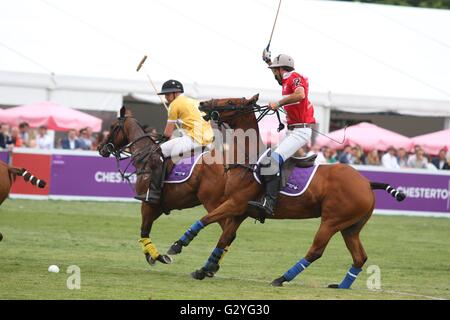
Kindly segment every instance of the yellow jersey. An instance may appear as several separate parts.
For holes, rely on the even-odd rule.
[[[168,122],[178,123],[186,134],[190,136],[196,142],[202,145],[209,145],[213,140],[213,131],[209,122],[205,121],[202,117],[200,110],[198,109],[199,103],[198,101],[183,95],[179,95],[169,106],[168,115]]]

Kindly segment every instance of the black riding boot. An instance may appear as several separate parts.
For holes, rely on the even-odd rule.
[[[157,167],[151,171],[151,175],[150,179],[151,179],[149,188],[147,191],[147,193],[136,196],[135,199],[146,202],[151,204],[158,205],[160,204],[161,197],[161,193],[165,177],[164,171],[166,167],[164,162],[162,165]]]
[[[255,207],[262,211],[268,216],[274,216],[275,206],[276,208],[276,202],[279,190],[281,178],[281,174],[275,174],[277,175],[266,176],[264,180],[265,180],[265,190],[266,192],[264,198],[260,201],[248,201],[248,205]]]

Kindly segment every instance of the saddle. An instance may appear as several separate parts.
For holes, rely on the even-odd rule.
[[[304,168],[302,169],[310,168],[314,166],[315,159],[317,158],[317,153],[307,157],[298,158],[300,157],[292,157],[287,160],[283,165],[281,169],[281,177],[280,190],[282,190],[287,184],[289,178],[293,172],[297,168]],[[254,176],[258,183],[261,183],[260,172],[261,167],[259,163],[265,154],[265,152],[260,158],[255,168]],[[265,151],[268,152],[270,151]]]
[[[317,157],[317,153],[307,157],[298,158],[300,157],[292,157],[287,160],[283,165],[281,171],[281,184],[280,188],[282,189],[287,183],[288,178],[290,177],[294,168],[308,168],[314,166],[314,163]]]

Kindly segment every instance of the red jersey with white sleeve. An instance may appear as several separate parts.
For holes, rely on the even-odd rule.
[[[305,98],[295,103],[287,104],[283,106],[287,114],[287,121],[288,125],[292,124],[305,123],[315,123],[314,112],[313,105],[309,102],[308,95],[309,91],[308,84],[308,79],[294,71],[283,74],[282,83],[282,93],[283,97],[287,96],[293,93],[297,88],[302,87],[304,88]]]

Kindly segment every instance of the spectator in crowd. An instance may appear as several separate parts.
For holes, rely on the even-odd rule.
[[[350,163],[353,164],[361,165],[365,164],[365,158],[364,154],[362,150],[359,146],[356,146],[351,148],[351,152],[352,158],[351,156]]]
[[[23,147],[31,148],[35,147],[36,142],[35,140],[36,138],[34,133],[30,128],[29,124],[27,122],[23,122],[19,124],[20,137],[23,143]]]
[[[366,158],[366,163],[367,165],[380,166],[381,164],[378,150],[376,149],[372,149],[368,154]]]
[[[81,149],[84,150],[91,150],[92,145],[92,141],[86,128],[84,128],[80,130],[80,133],[79,138],[81,142]]]
[[[340,155],[338,159],[340,163],[347,163],[345,164],[353,163],[352,155],[351,150],[352,152],[352,149],[350,145],[346,145],[348,146],[345,146],[343,151]]]
[[[62,138],[61,145],[63,149],[73,150],[78,149],[82,149],[82,144],[78,138],[77,137],[77,133],[75,129],[70,129],[68,132],[67,137],[63,139]]]
[[[8,146],[9,145],[13,144],[12,143],[11,137],[9,131],[9,125],[3,123],[1,124],[0,125],[0,148],[6,149]]]
[[[53,140],[49,134],[48,133],[47,128],[44,124],[38,128],[38,134],[36,140],[36,147],[40,149],[45,149],[50,150],[48,149],[53,149]]]
[[[439,155],[431,160],[432,164],[438,169],[442,170],[447,162],[447,150],[448,149],[444,148],[439,151]]]
[[[399,148],[398,151],[397,155],[398,163],[401,168],[404,168],[408,166],[408,154],[404,148]]]
[[[361,146],[360,145],[356,145],[356,147],[360,156],[359,157],[362,164],[366,164],[366,155],[363,150]]]
[[[98,145],[100,145],[103,141],[105,137],[103,133],[104,132],[100,132],[96,134],[95,140],[92,145],[92,150],[97,150]]]
[[[337,162],[337,159],[336,159],[334,150],[328,147],[324,147],[323,150],[323,154],[326,160],[326,162],[332,164]]]
[[[450,155],[447,159],[446,163],[443,168],[443,170],[450,170]]]
[[[96,137],[94,136],[93,129],[90,127],[86,127],[87,135],[87,136],[91,141],[91,145],[90,143],[91,150],[97,150],[94,147],[94,145],[96,141]]]
[[[20,135],[20,131],[18,127],[13,127],[11,130],[11,140],[12,144],[10,144],[14,147],[21,147],[23,146],[23,142]]]
[[[400,168],[397,158],[395,155],[396,151],[394,147],[392,146],[390,146],[387,151],[382,157],[381,161],[383,166],[387,168],[393,169],[397,169]]]
[[[407,165],[412,168],[424,168],[424,169],[428,168],[428,160],[425,156],[425,154],[423,150],[419,145],[418,148],[414,147],[416,151],[414,155],[410,156]]]

